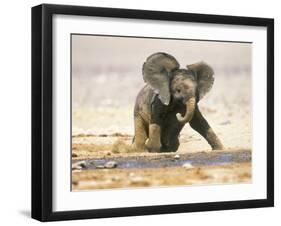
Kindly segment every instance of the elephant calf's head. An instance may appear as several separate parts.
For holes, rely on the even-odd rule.
[[[171,94],[175,102],[176,101],[181,102],[186,105],[186,112],[184,116],[179,113],[176,115],[178,120],[183,123],[189,122],[192,118],[195,108],[197,102],[211,89],[214,82],[213,70],[210,66],[203,62],[199,62],[191,65],[187,65],[187,69],[179,69],[179,65],[175,58],[169,54],[163,53],[156,53],[147,58],[147,59],[143,66],[143,76],[145,81],[151,86],[155,93],[159,94],[159,98],[164,105],[169,105]]]

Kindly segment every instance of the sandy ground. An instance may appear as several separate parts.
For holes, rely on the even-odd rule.
[[[247,183],[251,181],[251,162],[236,163],[235,161],[227,164],[195,166],[191,169],[187,170],[180,166],[173,167],[153,168],[137,168],[121,169],[117,167],[113,169],[91,169],[73,170],[72,186],[74,190],[107,188],[157,186],[180,185],[203,184],[234,183]],[[135,156],[149,157],[158,156],[166,156],[162,154],[142,152],[135,152],[130,146],[133,136],[133,103],[119,106],[113,106],[110,102],[108,107],[99,105],[97,108],[83,107],[79,107],[73,108],[72,115],[73,126],[72,135],[72,161],[102,158],[109,158]],[[250,77],[244,76],[230,77],[222,76],[217,79],[214,87],[210,94],[200,102],[200,107],[201,111],[222,141],[225,147],[227,152],[232,153],[236,151],[246,149],[251,151],[251,118]],[[180,146],[178,152],[165,155],[183,155],[187,153],[193,153],[202,152],[211,154],[213,152],[206,141],[187,124],[180,135]]]
[[[179,185],[195,185],[218,184],[248,183],[251,181],[251,163],[240,163],[238,164],[230,164],[215,166],[195,167],[191,169],[186,169],[182,167],[157,168],[129,169],[99,169],[97,170],[73,171],[72,186],[74,191],[80,190],[103,189],[115,188],[142,187],[172,186]]]

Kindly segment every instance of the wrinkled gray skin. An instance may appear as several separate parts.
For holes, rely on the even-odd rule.
[[[197,103],[212,87],[214,80],[212,68],[205,63],[201,62],[187,66],[189,69],[179,69],[179,65],[175,58],[168,54],[164,53],[156,53],[148,57],[143,67],[143,75],[144,79],[147,83],[141,90],[137,96],[134,111],[134,118],[135,130],[134,145],[137,150],[147,150],[151,152],[176,152],[179,146],[179,135],[185,124],[190,122],[190,126],[204,137],[213,149],[223,149],[223,145],[199,110]]]

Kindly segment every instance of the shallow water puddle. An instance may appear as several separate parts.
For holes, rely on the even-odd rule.
[[[101,158],[85,160],[83,161],[84,165],[83,170],[92,169],[99,169],[106,168],[106,163],[113,162],[115,166],[110,168],[153,168],[174,167],[181,166],[188,163],[194,166],[220,165],[232,163],[251,162],[251,150],[241,150],[243,151],[227,152],[202,152],[198,153],[186,154],[177,155],[177,159],[175,156],[177,154],[169,155],[147,156],[121,157]],[[71,162],[74,163],[79,162],[77,159]]]

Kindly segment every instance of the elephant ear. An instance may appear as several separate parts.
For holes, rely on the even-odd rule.
[[[210,91],[213,85],[214,81],[214,72],[212,68],[207,64],[204,62],[198,62],[198,63],[187,65],[187,68],[193,71],[194,74],[197,81],[197,87],[199,96],[199,100],[203,98],[207,92],[208,93]]]
[[[166,53],[162,53],[158,52],[160,53],[155,53],[148,57],[143,65],[142,71],[144,80],[153,90],[158,96],[160,100],[164,105],[168,105],[170,102],[170,81],[173,75],[173,71],[179,68],[179,64],[176,59],[172,56]]]

